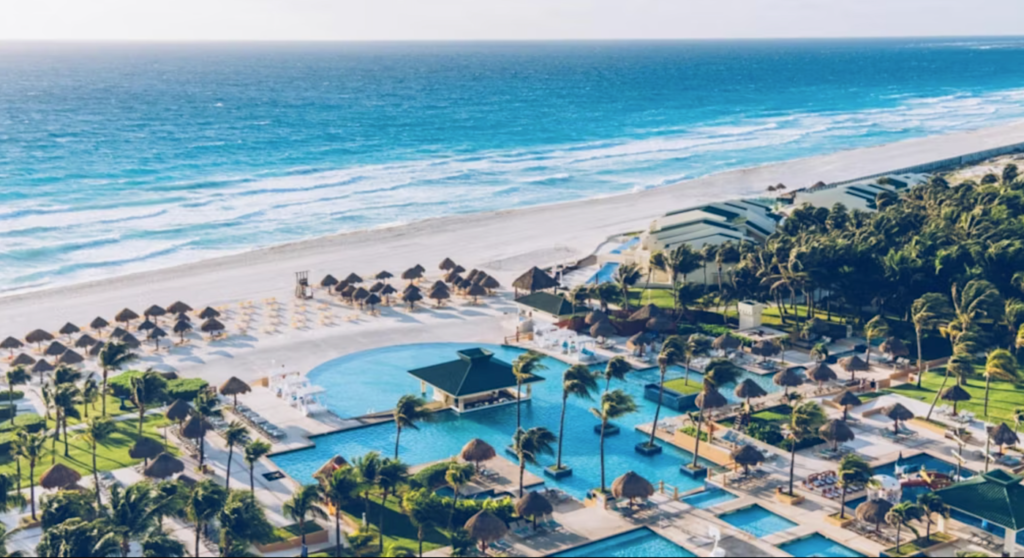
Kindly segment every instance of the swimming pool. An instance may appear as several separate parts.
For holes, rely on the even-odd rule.
[[[720,515],[719,518],[729,524],[758,538],[764,537],[797,526],[795,523],[758,505]]]
[[[634,557],[669,557],[688,558],[696,556],[683,548],[645,528],[577,548],[555,555],[556,558],[611,557],[629,558]]]
[[[908,474],[920,470],[923,465],[930,471],[936,471],[948,475],[954,475],[956,471],[956,465],[931,455],[922,453],[909,458],[902,459],[872,468],[873,474],[896,477],[895,469],[898,462]],[[929,487],[904,487],[902,494],[902,501],[916,501],[919,495],[930,491]],[[855,510],[857,506],[866,501],[866,497],[861,497],[854,500],[847,501],[847,506]],[[966,478],[974,476],[975,472],[962,467],[961,475]]]
[[[362,416],[369,407],[379,411],[392,408],[402,394],[419,394],[419,382],[407,374],[405,370],[454,359],[458,350],[480,347],[493,351],[496,358],[510,362],[525,351],[512,347],[493,345],[444,343],[399,346],[369,351],[341,358],[318,367],[309,376],[312,382],[328,390],[324,403],[339,416]],[[615,422],[623,432],[606,438],[607,483],[631,470],[655,484],[662,480],[683,492],[703,486],[703,481],[692,479],[679,471],[680,466],[692,460],[692,454],[663,443],[664,453],[651,457],[639,456],[633,447],[648,437],[634,430],[636,425],[652,421],[656,404],[643,399],[644,384],[658,381],[658,372],[656,368],[632,372],[625,382],[615,382],[612,388],[620,388],[633,396],[640,411]],[[422,423],[417,430],[404,430],[401,440],[401,459],[411,465],[443,460],[459,454],[463,446],[472,438],[481,438],[503,453],[502,449],[510,444],[516,421],[515,405],[488,408],[461,415],[451,412],[436,413],[431,421]],[[339,454],[350,460],[371,451],[377,451],[386,456],[392,455],[395,438],[394,424],[387,423],[314,438],[315,448],[275,456],[272,461],[300,483],[312,482],[312,474],[328,459]],[[594,402],[571,398],[567,406],[563,461],[574,469],[574,475],[559,481],[545,481],[580,499],[600,484],[599,438],[591,428],[598,423],[588,410],[596,404],[596,393]],[[522,420],[524,427],[543,426],[557,434],[561,409],[561,373],[570,366],[550,357],[543,360],[548,369],[539,373],[548,380],[533,385],[533,399],[522,406]],[[542,467],[554,464],[554,456],[543,456],[540,467],[528,466],[530,472],[542,476]],[[676,415],[672,410],[662,409],[662,418]]]
[[[641,239],[640,236],[634,236],[624,243],[615,248],[610,251],[611,254],[620,254],[639,243]]]
[[[682,501],[698,509],[705,509],[727,502],[737,499],[737,496],[728,491],[716,488],[708,488],[703,491],[683,498]]]
[[[616,270],[620,267],[619,263],[610,262],[604,264],[591,278],[587,280],[587,284],[591,285],[595,285],[608,282],[614,282]]]
[[[865,556],[820,534],[816,533],[815,534],[788,542],[778,547],[792,556],[809,558],[818,557],[857,558]]]

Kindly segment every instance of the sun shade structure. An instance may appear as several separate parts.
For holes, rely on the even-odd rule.
[[[899,432],[899,423],[907,421],[914,418],[914,414],[900,403],[896,403],[882,410],[883,414],[894,421],[894,431],[897,435]]]
[[[76,340],[75,345],[76,348],[87,348],[93,346],[99,342],[94,338],[88,334],[83,334]]]
[[[208,318],[201,326],[201,331],[208,333],[214,333],[219,332],[224,330],[225,328],[224,324],[220,322],[215,318]]]
[[[234,405],[237,406],[237,396],[241,394],[246,394],[251,392],[251,388],[248,384],[236,377],[231,377],[220,386],[219,391],[220,394],[227,397],[233,397]]]
[[[47,356],[59,356],[64,353],[67,349],[67,347],[58,341],[52,341],[43,354]]]
[[[971,395],[959,385],[955,384],[942,390],[940,394],[940,399],[954,403],[953,404],[954,415],[957,411],[957,403],[971,400]]]
[[[758,384],[749,378],[745,378],[742,382],[738,384],[734,391],[734,395],[738,398],[748,401],[751,399],[767,396],[767,392]]]
[[[675,326],[671,319],[667,315],[661,314],[663,315],[658,315],[651,318],[646,322],[645,327],[648,331],[659,332],[667,332],[672,330]]]
[[[856,516],[858,520],[876,525],[876,530],[885,520],[885,515],[892,509],[893,504],[885,500],[869,500],[859,505],[856,509]]]
[[[481,281],[478,283],[490,290],[494,290],[500,288],[501,286],[500,282],[492,276],[488,275]]]
[[[167,314],[167,310],[159,306],[154,304],[145,310],[144,315],[147,317],[158,318]]]
[[[115,321],[123,323],[129,323],[134,320],[139,318],[138,314],[129,308],[125,308],[115,315]]]
[[[221,312],[211,307],[206,307],[199,313],[199,318],[204,320],[208,320],[212,318],[218,318],[221,316]]]
[[[127,332],[125,335],[121,337],[120,341],[124,344],[130,348],[135,349],[139,348],[141,345],[140,341],[133,335]]]
[[[404,280],[413,281],[419,279],[423,277],[423,271],[416,267],[405,270],[400,277]]]
[[[13,357],[13,351],[16,349],[22,348],[24,345],[20,340],[13,337],[8,337],[1,342],[0,343],[0,349],[5,349],[9,351],[11,357]]]
[[[1014,445],[1020,442],[1016,433],[1005,423],[1000,423],[997,427],[989,429],[989,435],[992,442],[1000,446],[1000,450],[1002,453],[1002,447],[1008,445]]]
[[[142,459],[147,460],[155,458],[165,451],[161,443],[151,438],[143,437],[129,449],[129,456],[133,459]]]
[[[888,337],[879,347],[880,351],[894,358],[898,357],[909,356],[909,349],[903,341],[895,337]]]
[[[58,357],[59,364],[73,365],[82,363],[85,360],[83,356],[74,350],[68,349],[62,354]]]
[[[89,347],[88,351],[89,356],[97,357],[102,351],[106,344],[98,342],[90,347]]]
[[[1002,527],[1006,529],[1004,547],[1005,555],[1012,556],[1017,532],[1024,530],[1024,489],[1021,485],[1022,476],[1009,474],[1001,469],[997,469],[936,491],[944,503],[954,509],[974,517]]]
[[[838,448],[838,444],[852,441],[855,437],[854,433],[844,420],[835,418],[830,420],[820,427],[818,432],[821,438],[831,442],[834,450]]]
[[[808,378],[818,383],[819,385],[825,382],[836,380],[838,377],[834,370],[825,363],[819,363],[814,365],[809,369],[805,373]]]
[[[54,338],[52,334],[47,331],[41,329],[37,329],[26,335],[25,340],[29,343],[39,345],[44,342],[53,340]]]
[[[857,355],[853,355],[853,356],[841,358],[838,362],[839,365],[844,371],[849,372],[866,371],[870,368],[867,363]]]
[[[191,416],[184,424],[181,429],[181,434],[187,438],[193,439],[197,439],[202,437],[211,430],[211,426],[204,418],[197,416]]]
[[[357,288],[353,285],[345,284],[345,287],[339,291],[340,296],[347,298],[352,298],[353,294],[356,292]]]
[[[90,324],[90,328],[94,330],[99,331],[104,329],[110,325],[108,321],[101,317],[96,317]]]
[[[850,408],[863,404],[862,400],[851,391],[847,390],[832,400],[835,403],[843,407],[843,420],[845,421],[848,417],[848,412]]]
[[[772,380],[775,385],[786,388],[784,389],[787,394],[790,387],[797,387],[803,384],[803,380],[792,367],[782,370],[774,375]]]
[[[394,275],[388,271],[382,270],[375,275],[375,279],[385,281],[389,279],[394,277]]]
[[[351,273],[343,280],[349,284],[355,284],[362,283],[363,279],[355,273]]]
[[[523,290],[532,293],[539,291],[557,288],[560,283],[538,267],[533,267],[516,279],[513,283],[514,290]]]
[[[321,280],[320,285],[322,287],[329,288],[334,286],[338,284],[339,282],[337,278],[330,274],[328,274]]]
[[[625,498],[629,500],[631,504],[638,499],[645,500],[653,496],[655,491],[653,485],[647,480],[634,472],[630,471],[616,479],[613,483],[611,488],[613,496],[617,498]]]
[[[705,385],[702,391],[695,399],[695,406],[702,411],[718,408],[726,406],[728,402],[724,396],[713,386]]]
[[[598,323],[602,321],[608,320],[608,316],[603,312],[599,310],[594,310],[586,314],[584,321],[586,325],[593,325]]]
[[[459,411],[465,410],[465,405],[490,398],[494,394],[508,388],[516,387],[517,383],[511,364],[495,358],[492,352],[479,348],[457,351],[458,358],[452,361],[411,370],[408,373],[422,382],[422,392],[426,393],[426,385],[432,386],[441,395],[440,399],[448,406]],[[531,376],[523,384],[530,384],[545,380],[538,376]]]
[[[742,342],[738,339],[725,333],[716,338],[712,343],[714,349],[726,351],[729,350],[737,350],[742,346]]]
[[[68,322],[59,330],[59,334],[69,336],[80,331],[80,328],[74,324],[70,322]]]
[[[466,290],[465,294],[474,298],[474,302],[481,296],[486,296],[488,293],[486,289],[481,285],[477,284],[473,284]]]
[[[618,333],[614,326],[608,320],[604,320],[594,324],[590,328],[590,336],[597,338],[606,338],[618,335]]]
[[[167,409],[165,412],[165,417],[169,420],[180,423],[189,417],[191,409],[188,403],[181,399],[176,399]]]
[[[352,298],[357,301],[362,301],[370,295],[370,292],[366,289],[362,287],[358,287],[352,294]]]
[[[375,293],[370,293],[363,301],[363,303],[371,308],[381,303],[382,301],[381,297]]]
[[[10,366],[30,366],[36,363],[36,359],[25,353],[21,353],[10,362]]]
[[[322,482],[324,482],[332,476],[336,470],[348,465],[348,463],[341,455],[335,455],[326,462],[313,474],[313,478],[317,479]]]
[[[44,472],[40,478],[39,485],[43,488],[48,490],[59,489],[69,489],[75,486],[81,478],[80,474],[74,470],[60,463],[56,463]]]
[[[774,356],[780,353],[780,348],[774,343],[768,340],[762,340],[755,343],[750,350],[751,354],[765,358]]]
[[[184,335],[189,332],[192,331],[193,327],[189,321],[185,320],[180,320],[175,324],[173,328],[173,332],[181,336],[182,342],[184,339]]]
[[[633,351],[642,350],[644,345],[651,342],[649,334],[645,332],[639,332],[630,337],[627,341],[626,345],[628,350]]]
[[[749,468],[764,462],[765,458],[764,454],[751,444],[747,444],[734,449],[731,453],[731,457],[734,463],[743,467],[745,472],[749,472]]]
[[[147,331],[155,329],[157,327],[156,324],[148,319],[147,319],[137,326],[137,331]]]
[[[385,288],[386,284],[378,281],[378,282],[374,283],[368,290],[372,293],[379,293]]]
[[[423,297],[418,290],[407,290],[402,296],[402,300],[409,305],[410,309],[414,307],[416,302],[422,301]]]
[[[538,519],[549,514],[553,513],[554,509],[550,501],[538,492],[528,492],[516,502],[515,507],[516,512],[519,517],[531,519],[535,530],[537,525]]]
[[[184,463],[178,459],[166,453],[160,453],[143,471],[143,475],[149,478],[162,479],[166,479],[184,471]]]
[[[485,553],[489,544],[499,541],[507,535],[508,531],[508,526],[499,518],[489,511],[483,510],[469,519],[465,525],[465,529],[469,537],[478,542]]]
[[[450,258],[446,258],[440,262],[439,267],[440,270],[449,271],[458,265]]]
[[[192,307],[185,303],[180,301],[177,301],[165,309],[170,313],[177,314],[187,313],[193,311]]]
[[[31,369],[33,373],[43,374],[44,373],[53,372],[54,368],[50,363],[45,360],[39,360],[33,365]]]
[[[496,453],[493,447],[486,442],[478,438],[472,440],[464,446],[461,452],[461,458],[465,461],[474,464],[478,469],[480,463],[488,461],[496,457]]]
[[[640,308],[628,317],[630,321],[644,321],[649,320],[655,317],[663,315],[664,312],[656,305],[649,303]]]
[[[112,339],[120,339],[129,333],[126,330],[120,327],[115,327],[111,332],[109,336]]]

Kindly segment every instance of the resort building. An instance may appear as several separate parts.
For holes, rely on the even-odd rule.
[[[498,405],[502,405],[516,402],[516,378],[511,364],[495,358],[493,352],[480,348],[474,348],[456,352],[459,358],[455,360],[409,371],[408,373],[421,381],[421,391],[426,398],[428,386],[433,388],[433,400],[460,413]],[[526,388],[521,397],[525,400],[532,396],[531,384],[545,380],[538,376],[533,376],[524,382]]]
[[[793,203],[787,210],[805,205],[829,209],[837,203],[841,203],[849,210],[873,211],[877,209],[875,202],[877,194],[884,191],[899,193],[909,188],[927,182],[928,175],[920,174],[900,174],[871,179],[837,184],[819,184],[810,188],[796,191],[789,195]]]

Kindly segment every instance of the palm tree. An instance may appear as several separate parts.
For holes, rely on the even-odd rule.
[[[682,354],[680,350],[681,340],[676,336],[671,336],[666,340],[658,357],[659,373],[659,393],[650,438],[645,447],[651,449],[656,447],[655,441],[660,413],[663,402],[664,386],[667,370],[669,365],[677,362]]]
[[[92,469],[96,496],[97,505],[97,509],[102,509],[102,504],[100,491],[98,488],[100,485],[98,476],[97,459],[97,455],[98,445],[102,444],[111,437],[116,430],[116,426],[110,419],[101,417],[94,417],[87,425],[85,430],[78,436],[84,440],[90,445],[92,457]]]
[[[187,556],[185,545],[181,543],[178,539],[164,531],[159,529],[150,531],[141,542],[142,557],[147,558],[181,558]]]
[[[130,399],[138,411],[138,435],[142,437],[147,405],[166,400],[166,380],[150,368],[141,374],[130,378]]]
[[[253,544],[267,543],[274,538],[274,527],[268,522],[263,508],[256,500],[252,494],[241,491],[234,491],[229,493],[225,506],[218,512],[217,517],[220,533],[220,547],[222,551],[222,556],[249,556],[248,547]]]
[[[130,543],[134,540],[140,540],[147,533],[157,525],[153,513],[154,503],[153,499],[152,486],[149,482],[140,482],[122,489],[117,483],[111,486],[110,493],[109,516],[102,521],[108,536],[116,537],[123,558],[127,558],[130,548]]]
[[[405,395],[400,398],[393,412],[394,421],[396,426],[395,457],[397,461],[399,454],[399,448],[400,440],[403,429],[418,430],[417,422],[427,419],[429,415],[423,408],[426,403],[423,399],[410,395]]]
[[[563,469],[562,462],[562,455],[566,409],[568,400],[570,396],[586,400],[592,399],[592,392],[598,388],[595,376],[586,365],[578,364],[567,369],[563,375],[563,392],[558,441],[558,449],[555,470],[559,471]]]
[[[86,379],[82,386],[83,417],[88,420],[89,416],[89,411],[90,405],[95,411],[95,405],[101,395],[99,383],[97,381],[94,374],[90,374]]]
[[[417,529],[418,555],[422,558],[423,554],[423,543],[426,533],[434,530],[440,526],[441,517],[444,511],[444,507],[440,497],[428,489],[421,489],[407,492],[403,498],[401,506],[410,521]]]
[[[725,242],[719,246],[715,253],[715,262],[717,266],[717,272],[718,290],[720,294],[722,290],[723,265],[736,263],[739,258],[739,254],[736,248],[729,242]]]
[[[989,354],[987,359],[984,373],[985,377],[984,415],[988,417],[988,408],[990,387],[990,383],[993,377],[1000,381],[1010,382],[1016,385],[1020,378],[1016,360],[1010,352],[1005,349],[997,349]]]
[[[939,293],[927,293],[914,301],[911,307],[910,314],[911,321],[914,325],[917,343],[918,369],[917,388],[921,387],[922,378],[926,371],[925,362],[923,358],[922,337],[924,330],[936,328],[948,318],[951,312],[947,299]]]
[[[80,391],[74,384],[62,384],[55,387],[53,395],[53,401],[57,415],[57,421],[55,426],[54,449],[55,449],[56,440],[60,437],[56,435],[63,429],[64,447],[64,456],[69,458],[69,446],[67,432],[67,428],[68,418],[80,418],[80,414],[76,405],[81,404]]]
[[[828,345],[823,342],[819,342],[814,345],[811,349],[809,354],[815,361],[820,362],[826,361],[829,355]]]
[[[327,519],[327,514],[316,504],[324,499],[323,487],[319,484],[303,485],[291,498],[282,505],[282,514],[297,522],[301,533],[301,544],[306,547],[306,535],[305,526],[307,518],[311,516],[315,519]]]
[[[700,266],[700,257],[693,249],[691,245],[683,243],[664,255],[662,269],[670,275],[672,289],[674,290],[677,283],[676,279],[679,274],[683,274],[683,282],[686,283],[688,274],[697,270]],[[674,309],[678,310],[678,298],[674,297]]]
[[[863,458],[856,454],[848,454],[843,456],[838,468],[838,484],[841,489],[840,515],[840,519],[845,519],[845,505],[847,493],[850,487],[856,485],[863,485],[869,481],[873,473],[872,469],[869,465]]]
[[[453,492],[453,500],[447,527],[450,532],[453,525],[454,517],[462,488],[469,484],[475,473],[475,467],[469,464],[463,464],[453,461],[449,465],[445,475],[446,482]]]
[[[519,497],[522,498],[524,493],[524,480],[526,464],[537,465],[541,455],[550,455],[554,453],[552,446],[557,440],[555,435],[545,428],[541,427],[536,427],[525,431],[520,429],[513,438],[513,448],[519,460]]]
[[[682,348],[682,354],[685,360],[684,365],[684,385],[689,385],[688,382],[691,362],[694,358],[706,356],[712,347],[711,340],[704,335],[695,333],[689,336]],[[666,344],[677,337],[673,336],[666,339]]]
[[[917,504],[921,511],[921,514],[926,523],[926,545],[931,543],[930,537],[933,524],[932,516],[937,515],[944,518],[948,518],[950,514],[950,508],[944,502],[940,496],[932,491],[918,495]]]
[[[229,454],[226,467],[225,489],[230,490],[231,469],[233,460],[233,451],[235,446],[244,446],[248,439],[248,432],[244,425],[238,421],[232,421],[227,427],[222,434],[229,450]]]
[[[5,525],[0,524],[0,555],[10,558],[21,558],[25,554],[20,551],[7,552],[7,546],[9,536],[16,533],[20,530],[16,529],[13,531],[8,531]]]
[[[15,462],[16,468],[17,492],[20,493],[22,489],[21,479],[22,473],[21,461],[24,456],[23,446],[24,440],[24,435],[27,431],[22,427],[17,427],[12,431],[11,436],[9,453]]]
[[[251,494],[254,494],[254,468],[256,463],[263,457],[270,453],[272,448],[270,444],[259,439],[255,439],[246,444],[244,450],[244,459],[249,468],[250,488]]]
[[[918,536],[918,532],[909,522],[921,519],[923,515],[920,508],[913,502],[901,502],[894,506],[885,516],[886,523],[897,529],[895,549],[901,547],[901,532],[904,525],[913,532],[915,536]]]
[[[955,345],[954,353],[947,362],[943,376],[943,380],[935,394],[926,417],[929,421],[932,413],[942,392],[945,388],[947,381],[951,375],[956,376],[958,385],[966,385],[966,380],[973,371],[973,360],[969,353],[962,352]]]
[[[867,342],[866,363],[870,366],[870,358],[872,346],[872,339],[884,337],[888,334],[889,329],[888,325],[883,316],[877,315],[868,321],[864,328],[864,333]]]
[[[627,374],[633,370],[632,366],[629,363],[623,356],[616,356],[609,360],[603,374],[606,384],[604,392],[607,393],[610,389],[612,380],[617,380],[621,381],[625,379]]]
[[[101,393],[107,394],[107,387],[108,375],[111,370],[119,370],[124,366],[137,359],[138,355],[132,352],[126,344],[118,342],[107,342],[100,351],[98,357],[98,363],[102,371],[102,386]],[[106,398],[104,397],[102,403],[102,412],[103,416],[107,416],[106,405]]]
[[[354,466],[360,477],[360,495],[363,501],[366,516],[369,516],[370,510],[370,497],[372,489],[376,486],[381,466],[383,462],[380,456],[377,452],[371,452],[356,459]]]
[[[344,467],[334,471],[332,475],[326,479],[322,495],[323,501],[330,504],[334,511],[336,538],[335,557],[342,557],[343,541],[343,532],[341,528],[341,519],[344,509],[349,506],[357,499],[356,495],[360,486],[360,479],[357,471],[350,467]]]
[[[194,417],[199,419],[199,433],[198,437],[199,453],[199,465],[201,469],[204,466],[205,460],[205,437],[209,423],[210,418],[219,413],[216,409],[217,401],[214,395],[208,391],[202,391],[196,395],[193,401],[192,410]]]
[[[31,515],[33,520],[37,519],[35,507],[35,495],[34,488],[35,484],[34,473],[35,467],[45,451],[45,436],[41,433],[31,433],[22,432],[19,444],[21,455],[28,462],[29,468],[30,499],[31,507]]]
[[[704,290],[707,291],[708,284],[707,273],[707,265],[714,261],[717,253],[717,246],[713,244],[704,244],[699,251],[701,265],[704,275]]]
[[[379,534],[379,549],[383,551],[384,545],[383,543],[385,531],[386,506],[389,496],[397,492],[398,488],[406,483],[409,475],[408,466],[404,463],[398,460],[394,460],[384,459],[381,463],[376,479],[376,483],[381,492],[381,498],[379,522],[378,528]]]
[[[615,420],[637,411],[637,407],[633,398],[622,390],[618,389],[603,394],[599,408],[591,408],[590,412],[601,421],[600,442],[601,484],[601,491],[606,493],[605,454],[605,435],[607,427],[610,421]]]
[[[629,290],[641,278],[641,274],[637,265],[630,263],[619,265],[614,276],[614,283],[618,286],[622,300],[622,307],[625,312],[629,312]]]
[[[821,426],[828,420],[824,411],[816,401],[808,401],[795,408],[791,414],[789,441],[791,445],[791,457],[789,481],[789,496],[794,496],[795,463],[796,451],[800,441],[807,439],[816,435]]]
[[[9,404],[13,410],[13,397],[14,387],[18,385],[23,385],[28,383],[31,377],[27,369],[22,364],[9,369],[6,373],[6,379],[8,387]],[[10,424],[14,425],[14,418],[16,413],[12,412],[10,418]]]
[[[185,509],[187,516],[195,525],[195,546],[193,556],[200,557],[200,541],[205,525],[215,518],[224,507],[228,498],[228,491],[211,479],[204,479],[194,485],[187,499]]]
[[[523,384],[535,377],[537,372],[545,370],[547,367],[542,363],[543,354],[533,351],[529,351],[516,358],[513,362],[512,369],[516,382],[516,432],[521,428],[521,396]]]

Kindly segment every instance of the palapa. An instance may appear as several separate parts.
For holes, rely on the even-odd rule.
[[[381,303],[382,301],[381,297],[377,293],[372,293],[364,299],[363,303],[371,308]]]
[[[225,330],[224,324],[219,321],[215,318],[211,317],[202,323],[200,328],[202,332],[209,333],[214,333]]]
[[[80,328],[74,324],[68,321],[59,331],[59,334],[69,336],[73,334],[80,332]]]
[[[479,543],[481,548],[485,553],[489,544],[496,542],[504,538],[509,532],[508,526],[499,518],[487,510],[482,510],[468,520],[464,527],[469,537]]]
[[[743,467],[745,473],[749,473],[749,468],[765,462],[765,455],[752,444],[745,444],[734,449],[731,453],[731,457],[734,463]]]
[[[117,322],[128,323],[140,317],[137,313],[132,310],[128,308],[123,308],[119,313],[115,315],[115,319]]]
[[[713,386],[709,385],[705,385],[702,390],[695,399],[695,406],[702,411],[720,408],[725,406],[729,403],[724,396]]]
[[[368,289],[372,293],[378,293],[382,291],[386,285],[382,282],[379,281],[375,283]]]
[[[101,317],[96,317],[90,324],[91,329],[99,331],[104,329],[110,325],[108,321]]]
[[[351,285],[343,281],[339,281],[333,288],[333,292],[341,294]]]
[[[221,316],[221,312],[211,307],[206,307],[200,312],[199,317],[200,319],[207,320],[214,318],[218,318]]]
[[[137,331],[148,331],[153,329],[157,327],[156,324],[148,319],[146,319],[136,327]]]
[[[337,470],[348,465],[348,463],[341,455],[336,455],[330,459],[313,474],[313,478],[325,483],[334,473]]]
[[[148,308],[143,314],[147,317],[158,318],[167,314],[167,310],[158,305],[154,304]]]
[[[211,425],[206,420],[199,416],[194,415],[185,421],[181,428],[181,435],[190,439],[197,439],[205,437],[206,433],[211,429]]]
[[[860,371],[866,371],[870,368],[867,363],[857,355],[846,357],[839,359],[838,364],[843,370],[851,374],[851,380],[855,379],[855,372]]]
[[[879,350],[893,358],[908,356],[909,354],[909,350],[906,344],[898,338],[894,337],[889,337],[879,346]]]
[[[725,351],[738,349],[742,346],[742,342],[737,338],[732,336],[727,333],[724,333],[711,342],[714,349]]]
[[[176,322],[186,321],[186,322],[190,323],[194,320],[185,313],[179,313],[181,314],[177,314],[176,319],[175,317]]]
[[[632,313],[629,317],[629,321],[646,321],[658,316],[660,316],[664,313],[661,308],[652,303],[648,303]]]
[[[496,457],[496,453],[493,447],[486,442],[480,439],[473,439],[462,448],[461,457],[464,461],[474,464],[478,468],[481,463],[488,461]]]
[[[453,271],[460,274],[466,272],[466,270],[463,266],[459,265],[457,265],[450,271]]]
[[[435,287],[429,292],[427,296],[431,299],[436,301],[438,306],[440,307],[443,301],[447,299],[451,298],[451,294],[446,287],[438,288],[435,284]]]
[[[473,297],[475,303],[480,296],[484,296],[488,294],[488,291],[482,286],[478,284],[473,284],[465,291],[465,295]]]
[[[110,333],[109,337],[113,339],[120,339],[127,335],[128,335],[128,331],[120,327],[115,327]]]
[[[835,381],[838,377],[834,370],[825,363],[817,363],[805,372],[806,376],[813,381],[817,382],[819,386],[825,382],[831,381]]]
[[[457,264],[450,258],[445,257],[440,263],[439,266],[439,270],[449,271],[454,268]]]
[[[368,290],[362,287],[358,287],[352,294],[352,298],[357,301],[361,301],[367,298],[371,294]]]
[[[618,333],[614,326],[607,320],[603,320],[594,324],[590,328],[590,335],[595,338],[608,338],[617,335]]]
[[[8,356],[13,357],[13,350],[21,348],[25,345],[18,339],[10,336],[0,342],[0,349],[5,349],[9,350],[10,355]]]
[[[429,289],[433,290],[438,289],[442,289],[447,291],[450,287],[443,281],[439,280],[434,282]]]
[[[338,284],[339,282],[337,278],[330,274],[328,274],[320,281],[320,286],[328,289]]]
[[[393,278],[393,274],[385,270],[383,270],[375,275],[375,279],[383,281]]]
[[[357,288],[353,285],[346,284],[346,286],[339,292],[342,297],[351,299],[354,293],[356,292]]]
[[[39,485],[43,488],[48,490],[59,489],[69,489],[75,486],[78,481],[81,480],[81,475],[76,471],[60,463],[56,463],[44,472],[40,478]]]
[[[402,294],[402,300],[410,306],[410,309],[414,308],[416,302],[420,302],[423,298],[418,290],[410,290]]]
[[[650,343],[650,336],[645,332],[639,332],[630,337],[627,341],[627,349],[631,351],[642,351],[646,344]]]
[[[612,494],[615,498],[624,498],[628,499],[631,505],[636,499],[645,500],[651,497],[655,492],[653,485],[646,479],[631,470],[615,480],[612,484],[611,490]]]
[[[135,349],[139,348],[141,346],[141,342],[133,335],[129,333],[127,333],[119,340],[124,344],[130,348]]]
[[[47,361],[42,359],[34,363],[31,369],[33,373],[43,374],[44,373],[52,372],[55,368]]]
[[[484,272],[474,268],[468,272],[466,276],[469,280],[473,280],[479,275]]]
[[[348,275],[344,280],[347,284],[355,284],[362,283],[363,279],[360,276],[353,272]]]
[[[879,499],[866,501],[859,505],[856,509],[855,513],[858,520],[868,523],[875,524],[877,531],[882,522],[886,521],[886,516],[893,507],[891,503],[886,500]]]
[[[53,340],[54,338],[50,332],[41,329],[37,329],[27,334],[25,338],[26,342],[33,344],[40,345],[44,342]]]
[[[501,286],[500,282],[492,276],[488,275],[481,281],[478,283],[487,289],[494,290],[500,288]],[[473,281],[476,281],[475,277]]]
[[[389,296],[398,292],[397,289],[389,284],[387,284],[381,289],[380,294],[385,296]]]
[[[164,452],[164,446],[156,440],[144,436],[135,443],[129,450],[129,456],[133,459],[144,459],[148,464],[148,460],[156,457]]]
[[[769,340],[762,340],[755,343],[751,348],[750,353],[763,358],[774,356],[780,353],[780,349],[778,345]]]
[[[538,519],[549,514],[553,513],[554,509],[550,501],[539,492],[528,492],[516,502],[515,506],[516,514],[520,517],[532,520],[534,531],[537,527]]]
[[[559,282],[538,267],[533,267],[519,277],[513,283],[513,287],[517,290],[523,290],[532,293],[540,290],[553,289],[559,287]]]
[[[411,282],[423,277],[423,272],[418,269],[419,268],[414,267],[406,270],[402,273],[401,277],[403,280],[407,280]]]
[[[750,378],[746,378],[738,384],[734,391],[735,396],[746,401],[749,408],[749,400],[755,398],[763,397],[767,395],[767,392],[758,384]]]
[[[894,422],[894,433],[898,435],[899,433],[899,423],[907,421],[914,418],[914,414],[900,403],[896,403],[883,409],[883,414]]]
[[[954,414],[957,414],[957,405],[959,402],[971,400],[971,395],[965,390],[957,384],[953,385],[940,391],[940,399],[954,403],[953,404],[953,408]]]
[[[833,450],[837,450],[840,443],[851,441],[855,438],[855,434],[845,421],[837,418],[831,419],[819,428],[818,433],[821,438],[832,443]]]
[[[863,404],[862,400],[851,391],[847,390],[832,400],[835,403],[843,407],[843,421],[847,420],[848,416],[848,412],[850,408]]]
[[[773,376],[773,383],[778,386],[785,388],[785,393],[788,394],[788,389],[791,387],[797,387],[803,384],[803,380],[792,367],[789,367],[780,371]]]
[[[161,453],[155,457],[152,462],[144,468],[143,473],[147,478],[166,479],[184,471],[185,467],[184,463],[180,460],[166,453]],[[184,481],[185,477],[180,478]]]
[[[43,354],[47,356],[59,356],[67,351],[67,347],[58,341],[52,341]]]
[[[85,361],[83,356],[74,350],[68,349],[62,354],[58,357],[59,364],[72,365],[79,364]]]
[[[98,342],[90,347],[89,347],[88,351],[89,356],[97,357],[102,351],[106,344]]]
[[[424,274],[426,270],[423,266],[419,264],[415,264],[412,269],[414,269],[420,273],[420,274]]]
[[[219,391],[220,395],[233,397],[234,404],[237,408],[237,396],[240,394],[246,394],[251,392],[251,388],[248,384],[236,377],[232,376],[220,386]]]
[[[181,399],[176,399],[167,409],[165,412],[165,417],[169,420],[180,423],[190,416],[191,409],[188,403]]]
[[[651,318],[645,323],[645,327],[648,331],[659,332],[667,332],[674,329],[675,325],[667,315],[661,314],[662,315],[657,315]]]
[[[75,343],[75,347],[80,348],[87,348],[92,346],[98,343],[98,341],[87,333],[82,335],[77,339]]]
[[[23,353],[19,353],[19,355],[13,359],[10,363],[11,366],[30,366],[36,363],[36,359],[27,354]]]
[[[1002,453],[1003,447],[1008,445],[1013,446],[1020,442],[1016,433],[1004,422],[999,424],[997,427],[989,429],[989,435],[992,442],[1000,446],[1000,453]]]
[[[194,309],[186,303],[179,301],[177,301],[165,309],[170,313],[177,314],[187,313],[192,311]]]

